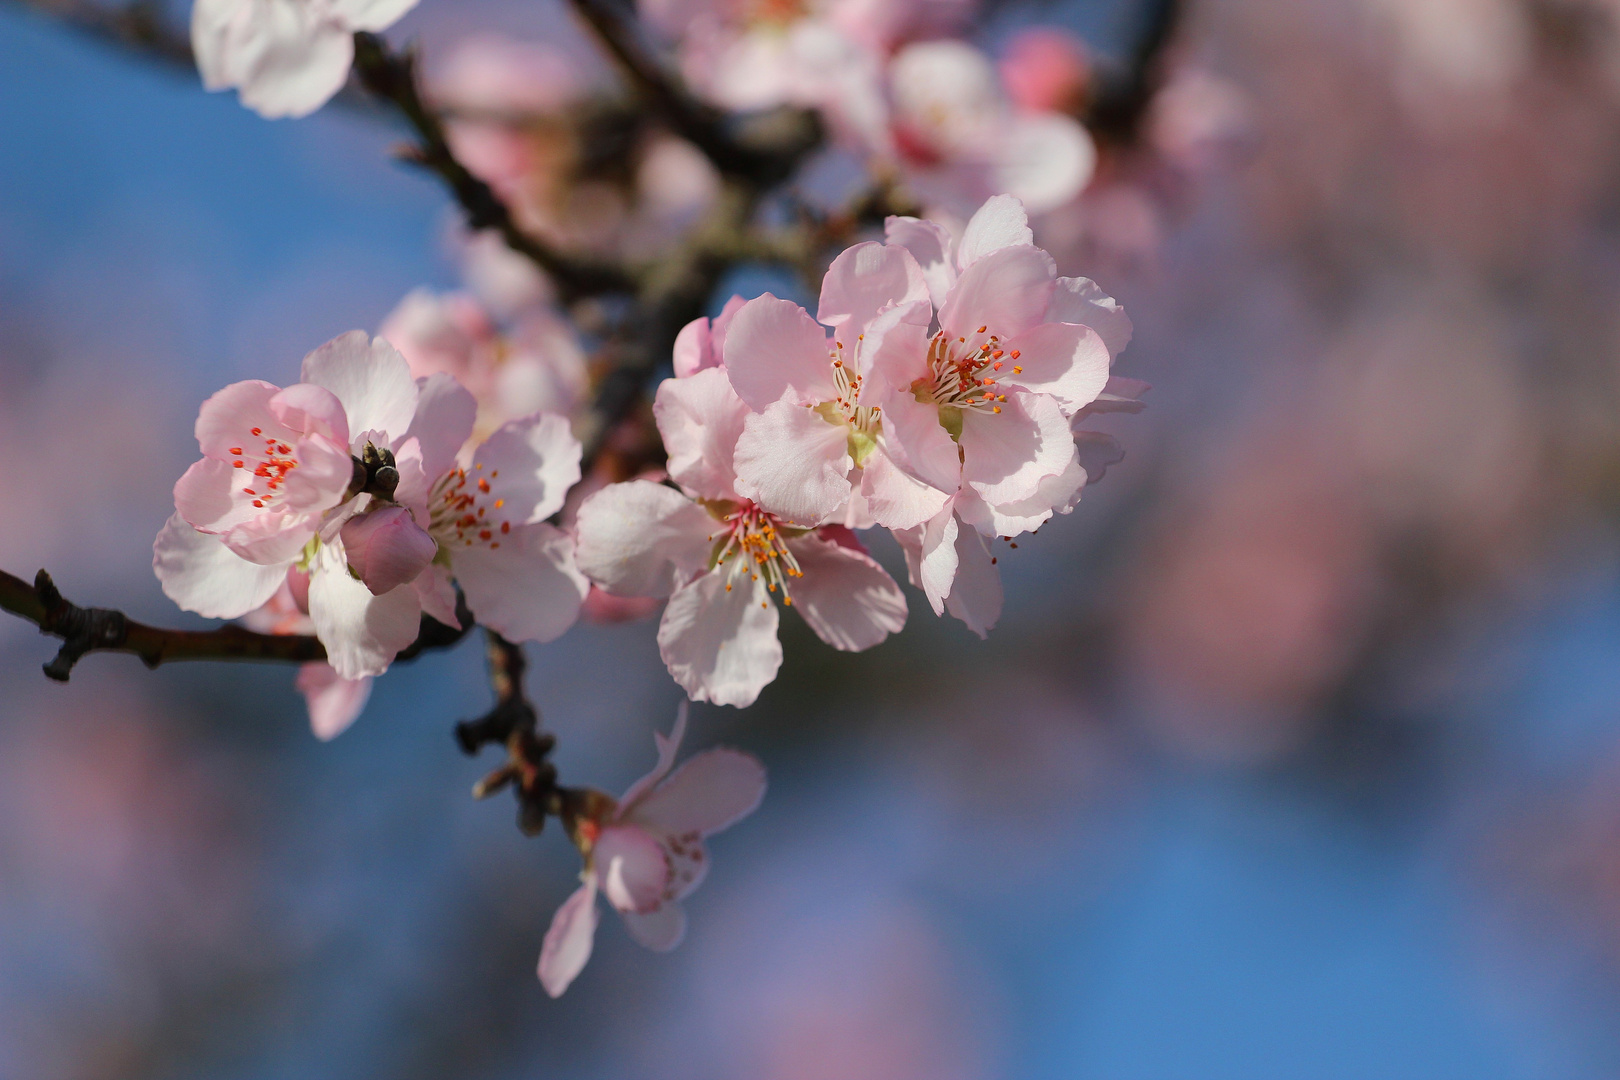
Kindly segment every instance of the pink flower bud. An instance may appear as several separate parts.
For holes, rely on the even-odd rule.
[[[391,506],[355,517],[343,526],[341,533],[349,564],[373,594],[380,595],[415,579],[430,563],[437,550],[436,542],[415,523],[409,511],[402,507]]]

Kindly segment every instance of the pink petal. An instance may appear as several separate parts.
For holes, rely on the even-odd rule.
[[[990,182],[996,187],[1016,194],[1032,213],[1043,214],[1071,202],[1091,180],[1097,164],[1097,149],[1087,130],[1073,118],[1059,112],[1017,115],[1005,128],[1001,146],[992,164]]]
[[[1084,484],[1095,484],[1103,478],[1108,467],[1120,462],[1125,456],[1123,448],[1115,438],[1104,433],[1089,431],[1075,432],[1079,465],[1085,475]]]
[[[859,333],[880,311],[929,299],[927,284],[917,260],[905,248],[868,241],[848,248],[833,260],[823,279],[817,321],[833,328],[853,327],[845,333]],[[856,342],[845,340],[845,345],[852,348]]]
[[[643,480],[609,485],[586,499],[580,506],[575,525],[577,563],[588,578],[615,595],[630,597],[665,597],[705,568],[714,544],[718,522],[697,504],[673,488]]]
[[[729,327],[724,356],[725,367],[738,397],[754,410],[759,412],[790,393],[794,401],[815,403],[834,400],[838,395],[825,331],[800,305],[765,294],[747,302],[737,313]]]
[[[301,666],[295,687],[305,696],[313,732],[321,741],[329,741],[347,729],[363,710],[371,692],[372,679],[345,680],[339,677],[328,663],[312,661]]]
[[[430,481],[435,480],[454,466],[458,454],[473,432],[477,409],[475,398],[450,375],[440,372],[419,381],[419,395],[415,414],[406,435],[417,439],[421,448],[422,467]]]
[[[1008,247],[1033,245],[1034,240],[1023,204],[1015,196],[1003,194],[990,197],[975,213],[965,228],[956,253],[957,266],[964,271],[985,256]]]
[[[1106,293],[1091,279],[1079,277],[1060,277],[1056,281],[1045,321],[1076,323],[1091,327],[1101,336],[1112,357],[1117,357],[1128,345],[1133,332],[1132,322],[1120,304]]]
[[[960,444],[963,450],[963,481],[972,487],[989,503],[1015,502],[1035,495],[1043,478],[1063,472],[1073,454],[1073,438],[1061,409],[1052,397],[1016,392],[1008,397],[999,414],[977,409],[963,410]]]
[[[602,829],[595,843],[593,856],[605,898],[620,912],[650,911],[658,905],[668,883],[669,867],[663,848],[655,837],[639,826],[632,824],[615,824]]]
[[[736,499],[733,453],[749,410],[733,389],[724,369],[707,369],[686,378],[663,380],[656,393],[653,413],[669,457],[667,467],[670,476],[688,492],[697,497],[711,499]]]
[[[347,450],[349,443],[349,433],[347,415],[341,402],[329,390],[307,383],[300,383],[280,391],[267,404],[279,425],[299,435],[320,435]]]
[[[711,348],[710,320],[705,316],[700,316],[684,326],[675,339],[672,356],[674,373],[677,378],[685,378],[719,364],[720,358]]]
[[[883,406],[884,449],[899,468],[948,493],[956,491],[961,479],[961,459],[958,446],[941,424],[938,406],[918,401],[909,391],[900,391],[885,399]]]
[[[1015,373],[1011,367],[1002,370],[1001,381],[1008,386],[1020,386],[1033,393],[1049,395],[1057,401],[1067,417],[1095,400],[1108,380],[1110,357],[1102,338],[1090,327],[1066,323],[1043,323],[1006,342],[1005,349],[1019,353],[1017,365],[1023,371]]]
[[[943,614],[945,599],[951,591],[959,566],[957,540],[962,530],[956,517],[953,505],[944,510],[924,527],[916,542],[916,555],[912,556],[908,550],[908,563],[915,558],[915,582],[922,588],[936,615]]]
[[[322,522],[319,514],[285,512],[277,510],[266,510],[223,532],[221,536],[228,547],[238,555],[252,562],[266,564],[283,564],[297,559]]]
[[[550,642],[572,627],[588,589],[588,582],[575,564],[573,536],[547,523],[519,525],[500,538],[498,548],[482,542],[451,550],[452,571],[478,621],[513,641]]]
[[[1026,245],[995,250],[974,262],[962,274],[940,314],[940,326],[952,337],[972,336],[981,325],[1007,340],[1040,323],[1049,304],[1055,276],[1055,264],[1046,252]]]
[[[788,546],[797,559],[804,574],[790,585],[793,606],[823,641],[841,651],[863,651],[903,628],[907,612],[905,597],[887,572],[870,556],[812,534],[788,542]]]
[[[572,433],[567,418],[553,414],[542,414],[506,423],[476,450],[468,478],[488,481],[492,493],[505,501],[504,513],[512,522],[541,522],[560,511],[570,488],[579,481],[582,447]]]
[[[270,434],[279,438],[294,433],[284,430],[269,409],[269,402],[281,389],[267,382],[252,380],[231,384],[218,391],[202,404],[195,427],[195,434],[202,453],[207,457],[228,461],[235,456],[230,453],[231,448],[244,446],[253,428],[270,429]]]
[[[183,609],[211,618],[238,618],[268,602],[286,578],[286,564],[264,565],[246,561],[227,548],[219,536],[198,532],[177,513],[170,518],[155,540],[153,567],[165,594]]]
[[[724,830],[759,808],[766,789],[766,770],[754,755],[730,748],[716,748],[693,755],[635,807],[630,816],[652,832],[690,846],[694,837],[705,837]]]
[[[343,405],[347,416],[351,444],[370,431],[386,435],[390,446],[405,436],[414,417],[419,396],[418,387],[403,356],[383,338],[372,338],[358,330],[343,334],[308,354],[302,364],[302,381],[318,385],[332,392]]]
[[[461,623],[457,613],[457,599],[450,572],[446,567],[436,563],[430,563],[426,570],[414,580],[413,585],[417,593],[423,612],[446,626],[459,628]]]
[[[1088,481],[1088,473],[1075,456],[1061,473],[1041,479],[1035,494],[1026,499],[1002,504],[989,504],[983,501],[971,487],[965,488],[958,496],[957,511],[961,519],[986,536],[1012,537],[1038,528],[1055,513],[1068,514],[1078,501],[1082,490]]]
[[[686,931],[686,914],[678,902],[668,901],[647,913],[621,912],[621,917],[632,938],[645,947],[657,952],[667,952],[679,945]]]
[[[831,517],[846,503],[850,492],[849,472],[854,464],[848,450],[848,426],[832,423],[819,413],[783,399],[747,417],[735,451],[737,493],[793,524],[809,528]]]
[[[943,306],[951,286],[956,282],[957,270],[953,249],[954,242],[945,227],[935,222],[908,217],[890,216],[885,223],[886,240],[890,244],[904,247],[911,253],[921,269],[928,287],[931,301],[935,309]]]
[[[1151,385],[1141,380],[1118,376],[1110,376],[1098,398],[1077,412],[1071,419],[1071,426],[1077,425],[1089,415],[1111,412],[1140,413],[1147,405],[1141,398],[1151,389]]]
[[[418,522],[431,523],[430,501],[432,484],[445,474],[430,476],[425,469],[419,440],[414,435],[405,439],[394,452],[396,470],[399,475],[394,494],[394,501],[411,512]]]
[[[689,713],[688,701],[683,700],[678,707],[674,727],[668,737],[655,731],[653,735],[658,756],[655,766],[650,772],[632,784],[619,801],[618,814],[622,818],[631,815],[637,805],[672,768],[680,744],[683,740]]]
[[[538,966],[538,976],[547,993],[554,998],[561,996],[581,971],[589,959],[599,916],[596,906],[597,885],[594,874],[587,874],[584,883],[559,907],[545,936]]]
[[[317,433],[299,439],[293,451],[299,464],[287,474],[277,504],[285,510],[301,512],[321,512],[341,504],[353,477],[353,461],[346,444],[338,444]]]
[[[908,391],[915,379],[929,375],[926,360],[932,309],[926,298],[896,305],[865,322],[854,352],[855,369],[863,378],[857,400],[859,404],[869,406],[882,403],[883,398],[896,391]]]
[[[216,458],[206,457],[194,463],[176,483],[173,492],[176,509],[193,527],[215,533],[223,533],[257,516],[259,511],[251,505],[252,499],[241,491],[241,471],[234,469],[230,463]]]
[[[920,525],[938,514],[950,498],[950,494],[902,470],[883,448],[879,447],[868,458],[860,474],[860,493],[875,523],[889,529],[906,529]]]
[[[318,637],[327,650],[328,661],[340,677],[354,679],[383,673],[397,653],[415,641],[419,628],[421,608],[414,589],[402,586],[378,597],[349,574],[340,542],[323,545],[317,554],[310,582],[310,615]]]
[[[999,572],[991,559],[985,540],[976,530],[965,528],[959,530],[955,542],[957,567],[950,593],[946,600],[946,609],[982,639],[998,620],[1002,610],[1003,596]]]
[[[730,567],[729,563],[676,591],[667,605],[657,633],[661,656],[675,681],[685,689],[691,699],[741,707],[751,704],[780,668],[782,653],[777,636],[779,616],[763,584],[744,573],[736,574],[732,591],[726,591]]]
[[[396,587],[415,580],[437,553],[437,544],[415,521],[409,511],[399,505],[386,507],[355,516],[343,525],[341,533],[349,564],[373,594],[384,594]]]

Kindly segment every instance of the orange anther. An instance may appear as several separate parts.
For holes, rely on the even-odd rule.
[[[262,434],[262,429],[257,427],[251,429],[251,435],[258,436]]]
[[[1020,358],[1020,350],[1012,350],[1010,354],[1012,359],[1016,360]]]
[[[241,469],[245,467],[245,463],[241,460],[238,460],[233,463],[234,468]]]
[[[487,480],[480,478],[477,485],[480,491],[486,493],[490,492],[490,486]]]

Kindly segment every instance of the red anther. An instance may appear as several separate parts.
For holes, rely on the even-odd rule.
[[[255,499],[252,504],[255,508],[262,508],[264,504],[261,500]]]
[[[510,533],[511,526],[510,522],[501,522],[500,531],[504,534]]]
[[[477,485],[480,491],[486,493],[490,492],[490,485],[486,479],[480,478]]]
[[[498,469],[496,469],[491,471],[490,476],[491,480],[499,477]]]
[[[500,544],[498,541],[493,541],[489,544],[491,549],[495,549],[499,548]]]
[[[251,495],[256,495],[257,493],[254,489],[250,488],[244,488],[244,493]]]
[[[492,537],[492,532],[488,529],[484,529],[479,532],[479,538],[488,542]]]
[[[1010,355],[1013,360],[1016,360],[1020,358],[1020,350],[1014,350],[1011,351]]]
[[[992,354],[992,358],[998,359],[1004,355],[1003,350],[995,350]]]
[[[245,468],[245,464],[243,460],[238,460],[233,463],[233,467],[239,469]]]
[[[241,455],[243,452],[242,448],[238,447],[233,448],[229,448],[228,453],[232,455]]]
[[[980,334],[984,334],[987,330],[987,325],[979,327],[976,333]]]
[[[999,371],[1003,366],[1002,362],[998,361],[992,365],[992,370]]]
[[[290,447],[285,444],[278,444],[278,451],[282,454],[290,453]]]
[[[258,436],[262,434],[262,428],[255,427],[251,429],[251,435]]]

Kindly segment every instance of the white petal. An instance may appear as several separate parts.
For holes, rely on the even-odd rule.
[[[899,467],[881,445],[868,458],[860,474],[860,496],[874,523],[890,529],[908,529],[918,526],[935,516],[950,499],[950,494],[912,475]]]
[[[909,217],[889,216],[885,222],[886,242],[906,248],[920,265],[928,286],[931,302],[936,309],[943,306],[947,295],[957,276],[953,240],[945,227],[935,222]]]
[[[1128,345],[1133,333],[1132,322],[1120,304],[1105,293],[1095,281],[1081,277],[1059,277],[1056,282],[1046,317],[1046,321],[1076,323],[1089,326],[1101,336],[1112,357],[1117,357]]]
[[[735,393],[724,369],[709,368],[684,378],[663,380],[656,393],[653,413],[668,455],[667,470],[671,478],[694,496],[710,499],[736,499],[733,453],[749,409]]]
[[[603,589],[615,595],[629,597],[665,597],[705,567],[714,548],[720,523],[698,504],[673,488],[643,480],[609,485],[588,497],[580,506],[575,523],[577,541],[576,560],[582,572]]]
[[[973,409],[963,410],[962,431],[959,442],[963,450],[963,482],[973,487],[988,503],[1004,503],[1026,499],[1036,494],[1042,479],[1062,473],[1073,453],[1073,438],[1064,415],[1055,400],[1045,395],[1015,393],[1009,396],[999,414]]]
[[[1071,117],[1056,112],[1017,116],[1007,126],[991,170],[991,182],[996,188],[1013,193],[1021,199],[1031,213],[1041,214],[1058,208],[1074,199],[1091,180],[1097,161],[1096,147],[1086,129]]]
[[[383,337],[371,338],[363,330],[345,333],[306,355],[302,365],[302,380],[329,389],[342,403],[346,411],[351,439],[357,441],[367,432],[383,433],[392,444],[403,440],[415,416],[420,391],[403,356]]]
[[[783,657],[777,635],[778,611],[769,601],[765,585],[744,572],[736,574],[733,588],[728,593],[729,563],[676,591],[667,605],[657,634],[660,652],[674,680],[685,689],[691,699],[741,707],[751,704],[765,685],[774,679]]]
[[[645,947],[658,952],[667,952],[679,945],[686,931],[686,915],[680,903],[668,901],[647,913],[621,912],[621,917],[632,938]]]
[[[964,271],[982,257],[1006,247],[1033,244],[1033,236],[1023,204],[1013,195],[1001,194],[989,198],[975,213],[968,223],[958,246],[956,258],[957,266]]]
[[[163,527],[154,544],[154,570],[165,594],[183,609],[211,618],[237,618],[267,603],[286,578],[287,562],[265,565],[247,561],[228,549],[219,536],[198,532],[176,512]]]
[[[822,414],[785,399],[747,417],[735,454],[737,492],[792,524],[807,528],[825,521],[845,504],[850,494],[849,472],[854,464],[848,450],[848,426],[830,423]]]
[[[350,31],[324,16],[314,5],[286,0],[254,0],[244,3],[207,2],[193,6],[192,43],[205,84],[210,90],[238,86],[243,104],[269,118],[306,115],[323,105],[345,83],[354,50]]]
[[[421,608],[415,589],[406,584],[377,597],[364,584],[350,575],[340,541],[322,545],[311,573],[309,596],[310,616],[334,670],[343,678],[355,679],[384,672],[398,652],[411,644],[419,632]]]
[[[654,768],[631,786],[619,801],[619,816],[630,816],[635,807],[672,768],[679,746],[684,737],[689,711],[688,701],[682,700],[678,706],[675,724],[669,737],[654,731],[654,739],[658,754],[658,758]]]
[[[958,568],[957,539],[961,530],[952,505],[925,526],[921,534],[916,578],[937,615],[944,611],[944,601],[951,591]]]
[[[595,876],[587,874],[583,884],[559,907],[545,936],[538,966],[538,976],[547,993],[554,998],[561,996],[583,968],[590,957],[599,916],[595,903],[597,889]]]
[[[306,700],[313,733],[323,741],[331,740],[348,728],[363,710],[370,694],[372,683],[370,678],[352,680],[342,679],[326,662],[311,662],[301,666],[295,685]]]
[[[999,571],[992,561],[984,538],[974,529],[964,528],[959,530],[955,540],[957,567],[950,594],[946,600],[946,610],[983,639],[999,619],[1003,603],[1003,595]]]
[[[888,573],[867,554],[812,534],[787,542],[804,575],[789,585],[794,607],[822,640],[841,651],[863,651],[904,628],[907,611],[904,595]]]
[[[1053,396],[1067,417],[1094,401],[1107,383],[1110,360],[1107,348],[1099,334],[1088,326],[1066,323],[1043,323],[1028,330],[1006,343],[1005,348],[1019,357],[1020,372],[1003,371],[1001,381],[1008,386],[1020,386],[1031,392]]]
[[[630,816],[653,832],[688,846],[690,836],[705,837],[726,829],[758,808],[766,790],[766,773],[763,764],[751,754],[728,748],[715,748],[692,756],[635,807]]]
[[[418,0],[332,0],[333,13],[344,22],[349,29],[379,32],[386,29],[415,7]]]
[[[724,365],[738,397],[758,412],[788,394],[800,402],[832,401],[837,395],[826,332],[801,306],[766,293],[747,302],[736,314],[728,328],[724,349]]]
[[[595,843],[593,854],[604,897],[619,912],[649,911],[657,906],[669,882],[670,867],[658,838],[636,824],[612,824],[602,829]]]
[[[462,446],[472,435],[477,409],[476,399],[449,374],[437,372],[419,381],[419,395],[415,414],[406,435],[417,439],[420,446],[423,470],[430,481],[435,480],[454,466]]]
[[[493,543],[477,543],[451,551],[452,571],[478,621],[512,641],[549,642],[559,637],[575,623],[589,584],[575,563],[573,536],[547,523],[518,525]]]
[[[475,452],[467,478],[490,484],[490,493],[504,500],[503,514],[514,523],[543,521],[561,509],[570,488],[580,480],[581,445],[573,435],[566,418],[553,414],[540,414],[509,422],[497,430]]]

